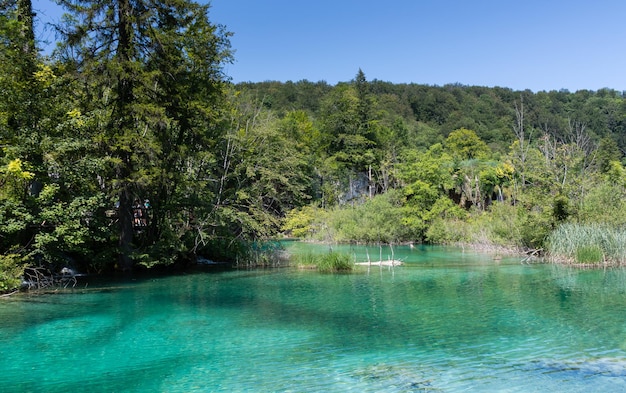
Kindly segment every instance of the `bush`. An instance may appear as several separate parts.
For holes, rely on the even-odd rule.
[[[312,235],[315,229],[316,219],[321,214],[321,210],[313,206],[304,206],[304,207],[292,210],[288,212],[285,218],[281,229],[296,238],[305,238]]]
[[[466,233],[468,224],[458,219],[452,219],[436,218],[428,228],[425,235],[426,241],[433,244],[448,244],[465,243],[467,242]]]
[[[319,214],[323,211],[318,212],[315,219],[318,223],[310,228],[314,228],[310,235],[317,240],[329,242],[344,243],[356,242],[363,243],[393,243],[414,240],[409,228],[405,224],[405,213],[402,207],[402,196],[398,191],[391,190],[383,194],[377,195],[371,199],[367,199],[365,202],[342,206],[326,211],[326,214]]]
[[[6,255],[0,255],[0,292],[7,292],[19,288],[21,283],[24,270],[23,266],[18,255],[14,254],[10,254]]]

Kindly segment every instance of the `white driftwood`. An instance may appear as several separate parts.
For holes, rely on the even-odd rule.
[[[359,262],[355,263],[355,265],[364,266],[398,266],[403,264],[403,262],[399,260],[386,260],[382,261],[363,262]]]

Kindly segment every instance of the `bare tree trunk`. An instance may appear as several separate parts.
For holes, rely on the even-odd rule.
[[[516,121],[513,127],[513,130],[517,138],[518,144],[518,157],[520,161],[521,189],[523,189],[525,185],[525,166],[527,158],[527,155],[530,145],[532,134],[527,135],[524,122],[524,107],[523,96],[520,96],[520,103],[519,105],[515,102]]]
[[[372,182],[372,168],[371,163],[368,167],[368,173],[369,191],[369,199],[372,199],[373,195],[373,190],[372,192],[373,187]]]

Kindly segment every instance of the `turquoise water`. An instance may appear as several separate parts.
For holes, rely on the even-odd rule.
[[[325,274],[288,268],[192,274],[83,289],[61,294],[11,297],[0,301],[0,392],[9,392],[285,392],[417,392],[421,391],[566,392],[626,392],[626,270],[578,270],[550,265],[523,264],[516,257],[494,261],[491,257],[449,249],[396,247],[393,256],[406,264],[396,268],[363,267],[350,274]],[[391,250],[368,249],[372,260],[391,258]],[[364,249],[344,247],[340,250],[353,253],[357,260],[366,260]],[[294,243],[289,246],[296,253],[313,246]]]

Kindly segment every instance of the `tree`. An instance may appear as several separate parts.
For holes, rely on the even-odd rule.
[[[38,72],[43,66],[39,60],[35,46],[34,28],[32,4],[30,0],[4,1],[0,5],[0,254],[0,291],[13,289],[19,284],[24,262],[29,250],[27,246],[32,239],[33,232],[31,228],[37,207],[32,204],[32,194],[37,194],[42,176],[42,158],[41,139],[43,131],[42,122],[42,109],[46,102],[42,93],[43,87],[38,77]]]
[[[174,243],[181,240],[174,229],[181,215],[189,212],[188,187],[195,172],[190,170],[205,151],[210,151],[222,131],[219,119],[224,97],[223,63],[230,60],[228,35],[222,26],[213,25],[208,18],[209,6],[185,0],[154,1],[150,0],[59,0],[69,13],[60,29],[65,39],[64,44],[58,54],[59,59],[82,85],[83,105],[84,112],[105,114],[92,137],[98,147],[100,156],[106,159],[109,170],[100,176],[112,204],[117,203],[119,262],[120,269],[131,270],[134,264],[132,256],[155,245],[163,253],[162,241],[168,242],[171,252],[178,250]],[[138,237],[134,226],[133,209],[136,204],[148,198],[153,216],[144,235]]]
[[[596,156],[599,169],[602,173],[608,172],[611,168],[613,161],[621,161],[623,155],[614,139],[610,137],[604,137],[599,143]]]
[[[30,165],[34,166],[35,173],[41,173],[42,154],[40,149],[41,135],[42,100],[40,96],[42,90],[36,77],[37,68],[41,65],[38,60],[35,43],[32,5],[30,0],[19,0],[15,2],[3,2],[0,9],[0,29],[2,37],[0,49],[0,58],[2,65],[2,70],[0,80],[0,115],[2,120],[0,124],[0,139],[3,143],[5,153],[14,158],[19,158]]]
[[[451,134],[445,139],[445,147],[449,154],[457,161],[486,158],[490,153],[490,149],[477,135],[474,131],[462,128],[449,133]]]

